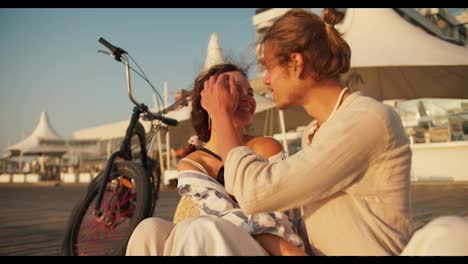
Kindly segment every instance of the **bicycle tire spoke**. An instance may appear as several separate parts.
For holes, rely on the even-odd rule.
[[[80,234],[76,246],[80,255],[109,254],[111,253],[115,243],[121,241],[124,231],[129,226],[130,218],[126,217],[132,214],[135,208],[133,204],[129,205],[129,208],[123,212],[119,212],[122,206],[129,203],[137,197],[136,193],[132,193],[132,191],[122,184],[113,182],[108,184],[106,187],[102,202],[104,210],[102,221],[98,221],[96,217],[92,214],[91,209],[87,211],[83,221]],[[94,208],[95,200],[90,205],[89,209]]]

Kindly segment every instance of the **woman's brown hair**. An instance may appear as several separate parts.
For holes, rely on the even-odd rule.
[[[280,64],[285,65],[290,61],[290,54],[294,52],[301,53],[304,57],[304,62],[312,71],[316,73],[316,79],[321,80],[325,78],[338,78],[339,75],[348,71],[350,67],[351,51],[349,46],[344,40],[339,32],[333,27],[344,18],[344,14],[332,8],[324,8],[322,13],[323,19],[317,15],[299,8],[295,8],[290,10],[277,20],[268,29],[259,44],[262,49],[267,42],[272,44],[274,55],[278,60]],[[261,58],[259,62],[264,64]]]

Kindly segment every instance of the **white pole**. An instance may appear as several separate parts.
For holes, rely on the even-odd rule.
[[[18,168],[21,173],[22,171],[23,155],[23,149],[21,149],[19,160],[19,168]],[[25,136],[24,129],[22,132],[22,141],[24,141]]]
[[[44,174],[46,170],[45,165],[45,157],[43,153],[41,152],[39,157],[40,167],[40,173],[43,174]]]
[[[18,167],[18,171],[21,172],[22,170],[23,156],[23,152],[21,149],[19,160]]]
[[[157,134],[157,138],[158,154],[159,158],[158,158],[160,165],[159,163],[161,174],[162,175],[164,175],[164,170],[165,172],[164,166],[164,162],[162,158],[162,149],[161,138],[161,134],[159,130],[158,130]],[[153,102],[153,106],[154,112],[158,112],[160,109],[161,111],[160,106],[158,106],[156,94],[154,93],[152,94]]]
[[[280,126],[283,137],[283,145],[284,149],[288,156],[289,156],[288,146],[286,138],[285,123],[284,118],[284,114],[283,110],[278,110],[279,112],[279,116]]]
[[[157,134],[158,148],[159,158],[161,173],[161,175],[164,175],[164,171],[165,171],[164,167],[164,163],[162,157],[162,153],[161,136],[160,131],[158,131]]]
[[[169,129],[166,133],[166,149],[167,155],[166,153],[167,159],[167,167],[168,171],[171,167],[170,160],[171,155],[170,150],[171,149],[170,142],[170,132]],[[168,105],[168,85],[167,81],[164,81],[164,107],[165,109]]]

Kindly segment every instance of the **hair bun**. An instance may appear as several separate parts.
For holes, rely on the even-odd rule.
[[[327,27],[333,27],[337,24],[341,22],[344,18],[345,14],[344,10],[341,8],[324,8],[322,11],[322,18],[324,22]]]

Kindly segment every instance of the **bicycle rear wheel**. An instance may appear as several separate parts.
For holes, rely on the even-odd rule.
[[[106,186],[101,204],[102,216],[98,218],[93,214],[98,191],[103,179],[101,175],[94,181],[90,185],[86,193],[73,210],[66,233],[63,246],[64,254],[74,256],[101,255],[124,255],[129,238],[136,225],[145,218],[151,216],[152,192],[149,178],[142,166],[133,162],[125,161],[115,162],[111,175],[111,179]]]

